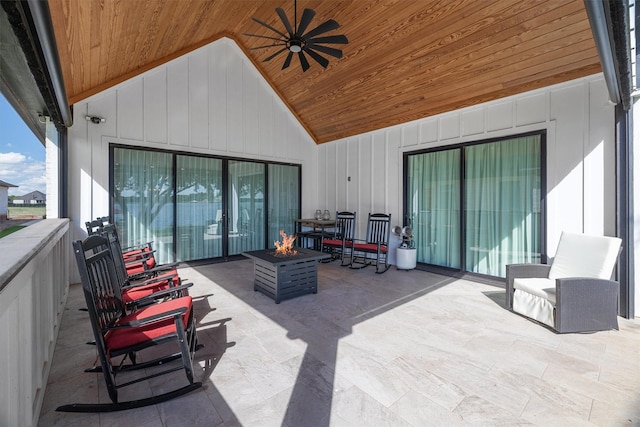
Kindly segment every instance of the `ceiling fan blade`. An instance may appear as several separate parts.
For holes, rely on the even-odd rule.
[[[280,35],[286,39],[288,39],[288,36],[270,25],[254,17],[252,17],[253,20],[258,23],[264,26]]]
[[[320,43],[339,44],[347,44],[349,43],[347,37],[343,35],[331,35],[333,36],[318,37],[310,39],[307,39],[307,42],[310,43],[316,44]]]
[[[265,59],[264,58],[263,62],[267,62],[269,61],[280,54],[281,53],[289,49],[286,47],[284,47],[284,48],[271,55]]]
[[[279,7],[275,9],[290,36],[292,36],[294,32],[286,15],[283,9]]]
[[[260,35],[247,33],[243,33],[243,35],[247,36],[256,37],[262,38],[275,40],[282,41],[287,41],[280,38],[273,37]]]
[[[320,55],[316,52],[312,50],[307,46],[304,50],[317,62],[324,68],[327,68],[329,61],[324,57]]]
[[[284,43],[279,43],[275,44],[267,45],[260,46],[249,48],[249,50],[255,50],[265,48],[275,47],[280,46],[286,46],[286,43],[282,42]]]
[[[315,15],[315,11],[311,9],[307,9],[305,8],[298,28],[295,35],[299,37],[307,28],[311,21]]]
[[[307,48],[316,50],[321,52],[332,56],[339,59],[343,57],[342,50],[341,50],[325,46],[317,45],[316,45],[312,43],[308,43],[306,46]]]
[[[317,35],[336,29],[340,27],[340,26],[336,21],[331,19],[321,24],[317,27],[301,37],[307,40]]]
[[[303,51],[299,51],[298,54],[303,71],[304,72],[305,72],[309,69],[310,65],[309,65],[308,61],[304,55]]]
[[[290,51],[283,65],[282,70],[283,70],[289,67],[290,64],[293,56],[293,52]]]

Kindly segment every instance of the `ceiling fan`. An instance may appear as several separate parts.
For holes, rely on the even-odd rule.
[[[279,7],[275,9],[284,26],[286,33],[281,31],[266,23],[254,17],[251,19],[281,36],[276,37],[245,33],[244,35],[274,40],[272,44],[249,48],[252,50],[275,47],[282,47],[278,51],[264,59],[263,63],[269,61],[287,50],[288,54],[281,69],[286,69],[290,65],[293,55],[297,52],[303,72],[305,73],[310,66],[305,53],[325,68],[329,65],[329,60],[318,52],[338,58],[342,58],[342,50],[322,45],[327,44],[348,44],[348,38],[344,35],[319,36],[327,32],[337,29],[341,26],[333,19],[328,20],[309,31],[305,33],[315,14],[314,10],[305,8],[298,25],[297,20],[297,0],[294,0],[294,26],[292,27],[283,9]]]

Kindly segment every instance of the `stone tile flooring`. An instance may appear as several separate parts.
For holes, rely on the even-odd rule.
[[[504,309],[504,291],[499,287],[417,271],[390,271],[377,276],[372,268],[352,271],[335,263],[319,265],[319,292],[278,303],[253,290],[253,262],[245,260],[181,269],[181,275],[193,284],[199,339],[206,347],[196,353],[196,373],[204,388],[160,405],[116,413],[92,414],[58,413],[54,409],[61,404],[108,402],[102,375],[82,372],[96,360],[95,350],[84,343],[92,338],[87,313],[77,310],[84,305],[79,284],[71,287],[39,422],[40,426],[319,426],[472,426],[484,425],[601,426],[640,425],[640,320],[619,319],[620,331],[561,335]],[[143,397],[187,383],[181,371],[119,391],[122,400]]]

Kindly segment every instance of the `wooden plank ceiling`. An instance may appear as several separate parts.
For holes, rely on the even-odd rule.
[[[344,50],[342,60],[327,56],[330,65],[325,69],[309,57],[310,69],[303,73],[298,59],[294,58],[289,68],[281,70],[286,53],[263,63],[277,48],[249,50],[253,47],[269,44],[269,40],[243,35],[247,32],[271,37],[277,34],[250,19],[254,16],[284,32],[284,27],[274,8],[282,7],[293,24],[294,18],[294,0],[255,1],[251,0],[49,0],[69,100],[72,104],[225,35],[235,40],[319,144],[593,74],[601,70],[583,0],[370,0],[298,0],[298,22],[305,7],[317,12],[308,29],[333,18],[342,26],[324,35],[345,34],[349,40],[349,45],[327,45]]]

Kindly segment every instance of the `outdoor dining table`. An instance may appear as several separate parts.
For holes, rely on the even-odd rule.
[[[294,219],[296,234],[298,237],[298,246],[305,247],[310,239],[313,242],[312,247],[316,250],[321,250],[320,246],[322,237],[331,235],[331,233],[336,224],[335,219],[327,219],[329,220],[310,218],[305,219]],[[303,230],[303,226],[312,229],[310,230]]]

